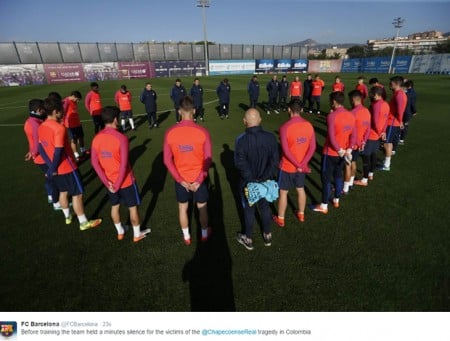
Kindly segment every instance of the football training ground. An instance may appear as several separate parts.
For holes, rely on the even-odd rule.
[[[261,234],[255,233],[253,251],[249,251],[236,242],[236,233],[241,230],[235,187],[237,175],[233,165],[234,140],[244,129],[242,118],[248,104],[247,85],[250,76],[230,76],[231,92],[230,120],[219,120],[215,90],[220,77],[203,78],[206,121],[202,124],[210,131],[213,143],[213,167],[209,170],[210,188],[209,213],[213,236],[207,244],[201,244],[196,214],[192,214],[193,243],[189,246],[184,245],[178,219],[173,180],[163,164],[162,145],[165,130],[176,122],[169,94],[174,78],[152,79],[153,86],[158,95],[160,128],[148,130],[143,106],[138,99],[146,80],[134,80],[99,82],[104,105],[112,105],[114,93],[123,82],[133,94],[133,109],[138,125],[137,131],[126,131],[130,141],[130,159],[142,197],[140,212],[142,223],[152,229],[151,235],[139,243],[132,243],[132,232],[119,242],[110,215],[110,204],[104,188],[87,160],[79,165],[85,188],[84,201],[88,217],[103,217],[102,226],[81,232],[76,221],[66,226],[62,212],[55,212],[47,202],[42,172],[33,164],[23,160],[28,147],[22,126],[28,115],[27,102],[33,98],[44,98],[51,91],[59,91],[64,97],[77,89],[85,96],[89,88],[87,83],[0,88],[1,179],[0,184],[0,256],[2,273],[0,283],[0,311],[357,311],[450,311],[450,216],[449,209],[450,139],[450,76],[409,75],[414,82],[418,97],[418,113],[411,122],[408,139],[393,158],[390,172],[377,172],[369,186],[356,188],[343,198],[339,209],[330,208],[327,215],[306,210],[306,221],[299,224],[294,215],[295,194],[291,191],[285,229],[273,224],[273,242],[271,247],[264,246]],[[308,204],[320,201],[320,154],[326,132],[326,117],[303,114],[315,127],[318,148],[310,165],[312,170],[306,181]],[[261,110],[264,128],[276,134],[280,125],[287,120],[287,113],[268,116]],[[79,107],[88,146],[93,136],[93,125],[83,105],[84,97]],[[329,108],[327,99],[335,74],[323,74],[326,85],[322,102],[323,109]],[[348,93],[356,84],[357,74],[342,74]],[[260,75],[260,101],[268,101],[265,86],[270,77]],[[366,79],[375,76],[384,84],[388,85],[388,75],[367,75]],[[185,77],[181,79],[188,92],[194,79]],[[127,218],[126,208],[121,209],[123,220]],[[358,178],[362,169],[361,159],[358,164]]]

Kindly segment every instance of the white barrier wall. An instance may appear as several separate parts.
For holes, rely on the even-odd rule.
[[[414,73],[437,74],[450,74],[450,54],[435,54],[433,55],[419,55],[413,56],[409,71],[409,73]]]

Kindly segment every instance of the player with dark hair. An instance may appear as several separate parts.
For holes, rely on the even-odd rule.
[[[25,161],[33,160],[34,163],[46,174],[48,170],[48,167],[39,152],[39,144],[38,131],[39,127],[44,121],[46,117],[44,106],[44,101],[40,99],[33,99],[28,102],[29,112],[29,116],[24,125],[24,131],[28,141],[29,149],[25,156]],[[59,202],[59,192],[57,189],[52,177],[45,176],[45,187],[47,195],[47,199],[48,203],[53,204],[53,208],[56,210],[60,210],[61,206]]]
[[[276,172],[279,161],[279,157],[278,144],[274,135],[262,129],[261,124],[261,117],[257,109],[251,108],[246,111],[243,121],[246,127],[245,132],[236,139],[235,148],[235,165],[240,175],[240,191],[244,214],[244,229],[245,233],[239,233],[236,240],[248,250],[254,250],[252,239],[256,208],[258,206],[263,232],[264,245],[270,246],[272,242],[271,224],[272,218],[269,203],[266,198],[262,198],[254,205],[250,205],[245,196],[244,188],[250,183],[262,183],[272,178]]]
[[[296,76],[290,85],[289,92],[290,100],[301,100],[302,96],[303,88],[302,84],[298,76]]]
[[[126,120],[128,119],[130,125],[132,130],[136,130],[133,118],[132,105],[132,95],[125,85],[121,85],[119,90],[115,94],[114,98],[116,103],[119,107],[120,111],[121,125],[122,131],[126,131]]]
[[[226,118],[227,120],[229,117],[229,110],[230,98],[231,86],[230,86],[228,78],[224,78],[220,83],[216,90],[217,95],[219,99],[219,106],[220,118],[222,119]]]
[[[191,245],[191,235],[189,229],[189,219],[188,214],[189,204],[190,200],[195,202],[199,212],[199,218],[201,226],[201,241],[206,243],[212,230],[208,226],[208,217],[207,206],[208,196],[207,176],[212,160],[212,154],[211,139],[209,133],[204,127],[197,125],[193,122],[194,108],[194,104],[193,99],[189,96],[185,96],[180,103],[180,107],[181,121],[167,130],[165,134],[163,147],[164,163],[175,181],[175,191],[178,204],[179,220],[183,235],[185,245]]]
[[[128,138],[117,130],[118,126],[118,121],[121,111],[118,107],[112,106],[108,106],[103,109],[102,119],[106,127],[93,138],[91,149],[91,161],[92,165],[100,179],[107,189],[109,198],[112,205],[111,210],[111,216],[115,227],[117,231],[117,236],[118,240],[123,240],[127,227],[122,225],[120,215],[120,205],[121,203],[127,206],[129,211],[131,224],[133,228],[134,242],[138,242],[144,238],[150,231],[149,227],[141,231],[138,207],[141,202],[138,189],[132,169],[129,162],[129,145]]]
[[[303,95],[304,107],[307,108],[308,108],[309,113],[312,113],[313,112],[311,96],[312,92],[312,81],[313,83],[312,75],[308,73],[307,77],[303,83]],[[308,102],[308,106],[306,106],[306,102]]]
[[[41,124],[38,130],[39,142],[39,151],[48,166],[46,176],[54,180],[54,182],[60,193],[59,199],[65,218],[66,224],[71,224],[72,218],[69,207],[68,196],[72,196],[72,200],[73,208],[80,224],[80,230],[86,230],[97,226],[101,223],[101,219],[88,220],[84,212],[84,208],[82,196],[84,190],[82,185],[80,176],[68,141],[65,127],[61,124],[64,115],[63,106],[61,102],[50,99],[44,100],[44,107],[48,117],[46,121]]]
[[[97,134],[104,126],[103,122],[101,118],[102,107],[101,96],[99,92],[99,84],[93,81],[90,85],[91,89],[86,96],[85,101],[85,106],[87,110],[91,116],[94,124],[95,134]]]
[[[335,82],[332,85],[332,92],[344,92],[345,90],[345,86],[341,79],[339,75],[338,74],[335,78]]]
[[[414,84],[412,80],[407,80],[404,84],[405,91],[407,99],[407,103],[404,115],[403,116],[403,124],[404,126],[402,130],[401,129],[399,144],[404,144],[408,131],[411,118],[416,115],[417,110],[416,109],[416,100],[417,96],[414,88]]]
[[[279,101],[278,99],[279,106],[282,111],[286,111],[287,109],[287,100],[289,89],[289,83],[287,80],[287,78],[285,74],[284,76],[283,74],[282,79],[279,84]]]
[[[146,110],[149,128],[158,127],[157,119],[156,115],[157,109],[157,93],[153,90],[152,85],[150,82],[146,83],[145,87],[140,96],[140,100],[145,106],[145,110]]]
[[[57,92],[53,91],[48,94],[47,98],[50,99],[57,101],[62,102],[62,96]]]
[[[296,189],[298,201],[298,211],[296,211],[296,217],[302,223],[305,219],[304,213],[306,205],[306,194],[304,189],[305,181],[305,174],[310,172],[308,165],[316,149],[316,142],[314,129],[311,123],[300,116],[303,111],[303,103],[298,100],[291,100],[288,107],[289,120],[282,125],[279,130],[282,150],[282,156],[279,167],[280,169],[278,179],[279,192],[278,207],[278,216],[273,216],[274,221],[281,227],[285,226],[285,216],[288,200],[288,191],[292,188]]]
[[[407,104],[407,97],[403,89],[403,77],[399,76],[395,76],[390,79],[390,87],[393,92],[393,94],[389,103],[390,110],[386,132],[386,140],[384,144],[385,154],[385,159],[383,164],[379,169],[386,171],[390,171],[391,159],[393,153],[394,145],[398,144],[400,137],[400,132],[403,127],[403,117]]]
[[[194,121],[197,121],[197,117],[198,118],[202,121],[204,121],[204,117],[203,96],[203,92],[204,94],[203,88],[200,84],[200,82],[199,78],[195,78],[194,81],[193,85],[190,90],[190,95],[192,98],[194,102],[195,113],[194,116]]]
[[[362,104],[364,105],[365,100],[368,96],[368,90],[366,84],[364,84],[364,82],[365,78],[363,76],[359,76],[357,79],[357,84],[355,88],[357,90],[361,93],[362,97]]]
[[[353,185],[364,186],[368,186],[368,180],[373,180],[374,176],[374,172],[377,162],[377,152],[380,146],[380,140],[385,140],[386,136],[386,127],[390,109],[389,110],[389,105],[383,98],[383,88],[377,86],[373,86],[369,93],[371,101],[370,111],[371,115],[371,123],[369,136],[362,153],[363,165],[363,178],[360,180],[355,180]]]
[[[259,96],[260,88],[258,80],[258,76],[254,75],[249,82],[247,87],[247,91],[249,95],[249,103],[250,101],[249,107],[252,108],[256,108]]]
[[[355,118],[355,124],[356,142],[352,154],[351,164],[345,164],[345,174],[343,192],[347,195],[351,186],[353,186],[357,168],[357,162],[360,152],[364,150],[370,131],[371,118],[369,110],[362,104],[362,93],[358,90],[352,90],[348,95],[352,108],[352,113]]]
[[[322,80],[318,74],[316,74],[311,84],[312,88],[311,89],[311,101],[310,112],[311,114],[314,109],[314,102],[316,105],[316,111],[317,115],[321,115],[320,107],[321,95],[325,85],[324,81]]]
[[[323,150],[321,166],[322,196],[322,200],[321,204],[314,206],[312,210],[326,214],[328,213],[328,205],[331,195],[331,190],[332,178],[334,179],[335,187],[333,202],[333,207],[338,208],[340,204],[339,199],[343,190],[343,172],[344,162],[350,162],[351,160],[353,147],[355,144],[356,137],[354,132],[355,128],[355,119],[353,114],[344,108],[345,94],[341,92],[332,92],[329,97],[332,111],[327,117],[327,135]]]
[[[380,87],[382,90],[382,96],[383,100],[386,100],[387,96],[387,94],[384,85],[379,82],[378,78],[374,77],[369,80],[369,85],[372,87],[377,86],[375,87]]]
[[[71,148],[74,154],[76,161],[78,161],[85,156],[86,150],[84,146],[84,133],[78,111],[78,103],[82,98],[82,94],[78,91],[72,91],[70,95],[63,100],[64,116],[64,124],[68,130],[70,140]],[[78,153],[77,146],[78,144],[80,147],[80,153]]]
[[[185,97],[187,94],[185,87],[182,84],[181,79],[177,78],[174,85],[171,90],[170,95],[171,98],[174,104],[176,122],[180,122],[181,118],[179,111],[180,107],[180,103],[181,99]]]
[[[266,89],[268,93],[268,100],[267,115],[271,115],[270,114],[271,109],[273,111],[277,114],[279,114],[278,107],[278,102],[277,102],[279,90],[279,82],[277,78],[277,75],[273,75],[271,80],[267,83],[266,88]]]

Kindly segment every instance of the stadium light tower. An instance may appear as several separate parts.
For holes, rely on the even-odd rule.
[[[393,69],[393,65],[395,54],[396,47],[399,36],[400,28],[403,27],[403,23],[405,22],[405,19],[400,18],[402,17],[398,17],[394,19],[392,23],[397,30],[395,39],[394,40],[394,44],[389,69],[388,74],[392,73]]]
[[[207,36],[206,21],[206,8],[211,6],[210,5],[210,0],[197,0],[197,7],[202,7],[203,24],[204,44],[205,65],[205,69],[206,75],[207,77],[209,75],[209,71],[208,52]]]

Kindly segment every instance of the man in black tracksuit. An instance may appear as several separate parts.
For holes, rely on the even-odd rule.
[[[156,127],[158,126],[157,121],[156,114],[157,110],[157,106],[156,99],[157,101],[157,96],[156,92],[152,89],[152,87],[151,83],[146,83],[145,89],[143,91],[140,96],[140,100],[145,106],[145,108],[147,115],[148,120],[149,128]]]
[[[305,111],[307,107],[310,113],[312,113],[311,97],[312,91],[312,75],[308,73],[307,78],[304,82],[303,87],[303,95],[304,105]],[[306,103],[308,100],[308,105],[306,105]]]
[[[250,100],[250,104],[249,107],[252,108],[256,108],[257,103],[259,95],[259,85],[258,78],[255,74],[250,81],[248,85],[248,91]]]
[[[229,111],[230,95],[231,87],[229,83],[227,78],[225,78],[219,85],[216,90],[217,96],[218,94],[220,109],[220,118],[222,119],[227,118],[228,120],[229,116]]]
[[[270,110],[272,110],[277,114],[279,114],[277,102],[279,89],[279,82],[277,79],[277,75],[273,75],[272,80],[267,83],[266,89],[268,93],[268,103],[267,114],[270,115]]]
[[[195,122],[198,118],[202,121],[204,121],[204,117],[203,98],[203,89],[201,85],[200,84],[199,78],[195,78],[194,83],[190,90],[190,96],[193,98],[195,110],[194,119]]]
[[[287,80],[287,79],[286,75],[283,75],[282,79],[279,84],[279,105],[281,110],[286,111],[287,109],[287,100],[289,89],[289,83]]]
[[[245,114],[244,121],[246,128],[245,132],[236,139],[235,150],[235,165],[240,174],[240,191],[241,195],[245,221],[245,233],[237,236],[238,242],[249,250],[253,250],[252,235],[255,216],[255,206],[258,206],[262,225],[264,242],[266,246],[270,246],[272,238],[271,231],[271,224],[272,220],[269,202],[263,198],[258,201],[254,206],[250,207],[248,202],[244,194],[244,189],[249,182],[263,182],[272,179],[277,172],[277,168],[279,163],[279,150],[277,140],[273,134],[262,129],[261,125],[261,117],[258,111],[251,107]]]
[[[176,115],[176,122],[178,122],[182,119],[179,113],[180,103],[181,99],[187,95],[186,89],[184,87],[181,83],[181,79],[176,79],[175,83],[171,90],[170,96],[174,104],[175,111]]]

